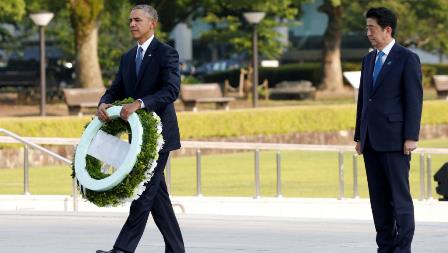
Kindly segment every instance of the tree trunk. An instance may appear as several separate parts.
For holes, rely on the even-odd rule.
[[[98,56],[98,18],[103,8],[103,1],[99,0],[70,0],[71,20],[75,32],[76,54],[76,62],[75,66],[76,78],[76,82],[77,86],[85,88],[103,87],[104,86],[101,73]]]
[[[86,37],[77,36],[76,45],[76,64],[75,68],[77,85],[81,87],[86,88],[102,87],[104,86],[102,78],[101,71],[99,63],[97,45],[98,47],[98,28],[94,25],[91,30],[86,33]]]
[[[341,4],[334,6],[331,0],[326,0],[324,4],[321,7],[321,11],[328,15],[328,23],[323,40],[323,77],[320,87],[326,90],[332,91],[343,90],[343,83],[341,59],[341,54],[342,24],[342,8]]]

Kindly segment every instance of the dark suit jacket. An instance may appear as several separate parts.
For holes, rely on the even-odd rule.
[[[378,76],[375,88],[372,87],[373,79],[372,75],[376,56],[376,50],[372,51],[363,58],[360,86],[358,98],[356,124],[354,140],[361,142],[361,150],[363,150],[367,134],[372,147],[377,151],[401,151],[403,148],[404,140],[408,139],[417,141],[419,137],[420,123],[421,119],[423,90],[422,89],[422,77],[420,61],[417,55],[397,43],[395,43],[386,59]]]
[[[154,38],[147,49],[140,68],[138,76],[136,75],[135,60],[137,47],[132,48],[121,57],[119,69],[111,86],[100,99],[100,103],[111,103],[115,101],[130,97],[136,99],[142,99],[146,110],[155,112],[161,118],[162,124],[162,133],[165,143],[161,152],[166,152],[180,148],[180,141],[178,123],[173,103],[178,97],[180,88],[179,57],[176,50]]]

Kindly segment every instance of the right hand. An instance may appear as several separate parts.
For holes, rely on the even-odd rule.
[[[112,104],[101,103],[97,110],[96,115],[101,121],[106,122],[110,120],[110,119],[108,115],[106,110],[112,106]]]
[[[359,141],[357,142],[356,143],[355,149],[358,155],[361,155],[362,151],[361,153],[361,144]]]

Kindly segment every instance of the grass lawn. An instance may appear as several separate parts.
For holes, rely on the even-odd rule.
[[[284,197],[338,197],[338,153],[326,152],[282,151],[282,188]],[[202,188],[204,196],[254,196],[254,152],[239,152],[239,153],[215,155],[206,155],[202,157]],[[47,166],[45,167],[31,167],[30,174],[30,190],[32,194],[71,194],[71,187],[70,168],[66,166]],[[173,158],[171,163],[172,173],[172,195],[196,195],[196,161],[194,156]],[[265,151],[260,153],[261,196],[276,196],[276,152]],[[23,190],[23,169],[0,169],[0,194],[20,194]],[[344,157],[345,189],[345,197],[353,197],[353,173],[352,154],[346,153]],[[410,180],[412,193],[415,199],[419,196],[419,156],[413,156],[411,164]],[[368,197],[367,185],[362,157],[360,156],[358,176],[360,197]],[[420,143],[420,147],[448,147],[448,139],[426,140]],[[433,174],[448,160],[448,155],[432,155]]]

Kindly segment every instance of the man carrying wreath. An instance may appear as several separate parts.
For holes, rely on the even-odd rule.
[[[158,19],[157,11],[151,5],[137,5],[131,9],[129,20],[130,31],[133,37],[137,42],[137,46],[132,48],[121,57],[119,68],[115,78],[111,86],[100,99],[99,106],[96,114],[101,121],[106,121],[110,120],[107,114],[106,109],[112,106],[112,102],[130,97],[136,102],[124,105],[119,116],[126,121],[131,114],[141,108],[155,113],[161,118],[162,126],[162,133],[165,144],[160,152],[154,174],[139,198],[131,203],[129,215],[111,251],[98,250],[97,253],[117,253],[134,252],[143,234],[150,212],[165,241],[166,252],[179,253],[185,252],[182,235],[170,200],[164,176],[164,169],[169,156],[169,152],[180,148],[179,130],[175,110],[173,103],[178,97],[180,88],[179,57],[177,51],[171,47],[157,40],[154,35]]]

